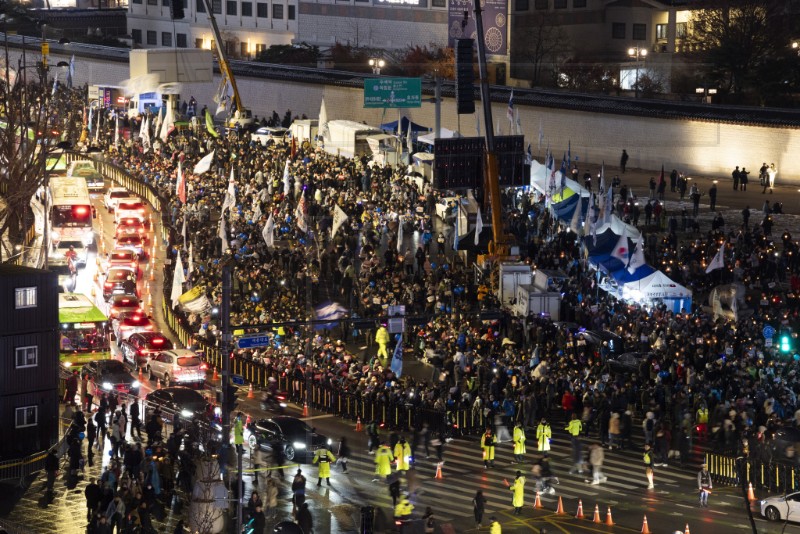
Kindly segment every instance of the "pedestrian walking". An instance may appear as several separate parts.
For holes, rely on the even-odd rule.
[[[739,189],[740,177],[740,173],[739,166],[736,166],[732,174],[733,186],[733,190],[738,191]]]
[[[97,513],[102,496],[102,492],[96,478],[93,478],[84,490],[85,500],[86,498],[87,514],[87,521],[90,521],[93,516]]]
[[[766,172],[766,176],[764,179],[764,186],[761,194],[765,194],[767,189],[769,189],[769,193],[772,194],[777,172],[776,168],[774,163],[770,163],[772,164],[767,168]]]
[[[548,422],[543,418],[537,428],[536,434],[538,447],[538,452],[546,452],[550,451],[550,443],[552,436],[552,430]]]
[[[594,485],[598,485],[603,482],[607,481],[607,477],[604,476],[602,472],[602,467],[604,460],[604,450],[602,446],[596,443],[589,446],[589,462],[592,467],[593,476],[591,482],[588,480],[585,481]]]
[[[571,441],[573,464],[573,468],[568,472],[572,474],[576,473],[583,474],[583,466],[582,445],[580,439],[580,435],[583,429],[583,425],[577,414],[573,414],[570,422],[565,428],[571,436]]]
[[[710,474],[707,468],[707,464],[703,463],[700,470],[697,475],[698,489],[700,493],[700,507],[708,507],[708,497],[713,486]]]
[[[644,448],[643,460],[645,468],[645,473],[648,481],[648,485],[647,489],[654,489],[654,473],[653,469],[654,465],[653,459],[653,455],[650,444],[646,442]]]
[[[472,501],[473,505],[473,509],[475,521],[478,528],[482,527],[482,520],[487,500],[484,496],[482,490],[477,490],[475,495]]]
[[[742,191],[746,191],[747,189],[749,171],[746,171],[746,167],[742,167],[741,171],[740,172],[740,190]]]
[[[377,421],[373,420],[367,425],[368,445],[368,452],[370,455],[374,454],[374,450],[379,447],[380,442],[379,437],[379,429]]]
[[[514,453],[514,458],[517,463],[523,462],[523,457],[526,451],[525,445],[526,437],[524,429],[521,422],[517,422],[515,426],[513,435]]]
[[[301,469],[298,469],[292,482],[291,488],[293,496],[292,498],[293,510],[294,514],[297,510],[305,501],[306,478],[302,473]]]
[[[390,494],[393,501],[393,506],[396,506],[400,496],[401,478],[399,473],[395,472],[390,474],[387,478],[387,482]]]
[[[54,492],[54,486],[59,467],[59,459],[56,453],[55,449],[50,449],[45,459],[45,467],[46,479],[45,490],[48,497],[52,496]]]
[[[490,428],[487,428],[481,440],[481,445],[483,449],[483,460],[485,469],[487,469],[494,466],[495,448],[497,441]]]
[[[90,467],[94,466],[93,465],[94,450],[93,448],[95,441],[97,437],[97,427],[94,421],[94,417],[90,415],[87,421],[86,433],[87,443],[87,462]]]
[[[140,408],[138,399],[131,403],[129,411],[131,419],[131,437],[134,438],[134,434],[138,441],[142,441],[141,430]]]
[[[326,485],[330,486],[330,464],[336,461],[334,455],[326,448],[324,447],[317,450],[312,463],[319,464],[318,477],[318,482],[317,487],[321,486],[323,477],[326,481]]]
[[[712,211],[716,211],[717,189],[716,183],[713,183],[708,192],[709,197],[710,209]]]
[[[347,473],[347,465],[348,459],[350,455],[350,450],[346,437],[342,436],[339,441],[338,454],[338,460],[341,465],[343,473]]]
[[[522,472],[518,470],[513,484],[508,487],[513,492],[512,505],[515,509],[514,514],[519,516],[524,505],[524,494],[525,478],[522,474]]]

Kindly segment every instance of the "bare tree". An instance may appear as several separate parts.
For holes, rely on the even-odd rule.
[[[552,70],[551,74],[555,72],[559,55],[565,54],[567,41],[563,28],[554,23],[554,17],[536,14],[521,21],[514,26],[519,33],[519,47],[516,55],[520,61],[517,65],[526,76],[532,86],[551,85],[552,76],[548,77],[545,69]]]

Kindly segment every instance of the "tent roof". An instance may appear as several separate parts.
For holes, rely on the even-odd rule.
[[[399,133],[406,134],[410,122],[411,128],[413,132],[426,132],[430,131],[430,128],[417,124],[406,117],[402,117],[400,120],[400,124]],[[398,121],[394,121],[392,122],[384,123],[380,125],[380,129],[394,132],[398,132]]]
[[[626,284],[629,289],[634,289],[638,290],[647,298],[687,298],[692,296],[692,292],[688,289],[672,280],[661,271],[656,271],[651,274],[637,281],[630,284]]]
[[[629,272],[627,268],[620,269],[611,273],[611,276],[616,280],[618,284],[625,284],[638,281],[656,272],[655,268],[646,264],[638,268],[632,273]]]
[[[453,131],[446,128],[440,128],[440,132],[439,139],[445,139],[456,138],[461,137],[457,131]],[[430,145],[434,145],[436,136],[435,132],[430,132],[417,138],[417,142],[425,143]]]

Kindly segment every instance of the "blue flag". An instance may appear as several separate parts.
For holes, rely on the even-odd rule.
[[[402,336],[399,336],[399,338],[393,354],[392,360],[390,366],[391,371],[399,378],[402,376],[403,360],[402,340]]]
[[[571,150],[571,140],[568,140],[568,146],[567,161],[567,165],[568,169],[571,168],[572,163]]]

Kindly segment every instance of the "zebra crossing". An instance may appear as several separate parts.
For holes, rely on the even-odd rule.
[[[494,468],[484,469],[479,441],[474,438],[453,440],[444,447],[443,479],[434,479],[437,463],[435,457],[425,458],[424,447],[418,448],[414,463],[418,488],[410,499],[421,512],[427,506],[432,506],[438,518],[445,521],[473,514],[472,500],[477,490],[481,489],[487,501],[486,512],[511,508],[511,493],[504,482],[513,480],[518,469],[528,478],[525,494],[525,506],[533,506],[535,493],[530,471],[534,461],[541,457],[534,445],[528,447],[523,464],[514,462],[512,443],[507,441],[497,444]],[[568,474],[572,467],[570,442],[559,435],[558,444],[549,454],[554,475],[559,479],[559,484],[554,486],[555,494],[541,494],[544,507],[554,509],[559,497],[566,499],[595,501],[613,505],[631,495],[640,494],[647,484],[640,450],[606,451],[602,472],[608,480],[600,485],[591,485],[585,480],[592,477],[589,470],[581,474]],[[374,482],[374,457],[361,450],[349,459],[347,475],[334,468],[334,484],[343,483],[346,477],[353,488],[370,504],[388,509],[393,507],[387,483],[383,481]],[[692,471],[673,467],[657,469],[656,490],[674,489],[694,483],[695,477]],[[408,491],[408,476],[401,481],[403,491]]]

